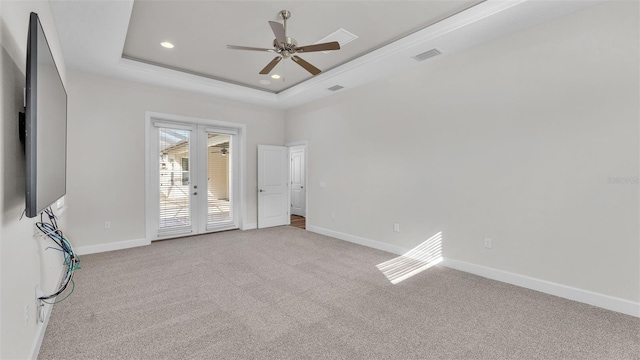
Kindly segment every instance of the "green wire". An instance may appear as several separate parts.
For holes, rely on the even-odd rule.
[[[67,299],[74,291],[75,287],[75,283],[73,279],[71,279],[72,287],[70,292],[62,299],[58,301],[56,301],[52,303],[42,300],[44,302],[51,305],[59,303]]]

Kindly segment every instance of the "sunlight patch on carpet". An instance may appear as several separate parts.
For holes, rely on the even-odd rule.
[[[387,278],[392,284],[396,284],[413,276],[439,263],[443,260],[442,255],[442,232],[439,232],[433,236],[403,255],[377,265],[376,266]]]

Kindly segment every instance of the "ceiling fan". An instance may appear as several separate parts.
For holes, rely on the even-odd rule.
[[[230,45],[226,48],[238,50],[263,51],[279,54],[261,70],[258,74],[269,74],[273,69],[282,59],[290,58],[295,62],[313,75],[319,74],[321,70],[294,54],[301,53],[305,53],[321,51],[336,50],[340,50],[340,45],[337,41],[312,45],[298,46],[296,40],[287,36],[286,31],[286,23],[292,14],[286,10],[282,10],[279,14],[284,21],[284,24],[273,21],[268,22],[275,36],[273,43],[273,48],[260,48]]]

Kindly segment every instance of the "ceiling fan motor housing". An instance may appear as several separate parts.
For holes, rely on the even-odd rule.
[[[286,37],[286,43],[282,44],[277,41],[277,39],[274,39],[273,44],[275,51],[285,57],[287,57],[292,54],[296,53],[297,42],[294,38]]]
[[[272,21],[267,21],[276,37],[273,42],[273,48],[259,48],[231,45],[227,45],[228,48],[240,50],[263,51],[275,53],[279,54],[258,73],[262,75],[267,74],[283,59],[289,58],[313,75],[319,74],[321,70],[294,54],[331,50],[340,50],[340,44],[336,41],[326,43],[309,45],[298,47],[296,39],[286,36],[286,29],[287,19],[291,16],[291,12],[285,10],[281,10],[278,15],[284,20],[283,23]]]

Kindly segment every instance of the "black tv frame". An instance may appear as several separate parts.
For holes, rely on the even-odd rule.
[[[37,13],[32,12],[30,16],[27,45],[26,80],[25,99],[26,105],[24,113],[20,113],[19,124],[20,139],[25,149],[26,175],[25,202],[26,207],[25,211],[26,217],[33,218],[66,194],[67,142],[67,116],[68,112],[67,101],[68,96],[54,57]],[[62,139],[55,139],[53,143],[64,145],[64,152],[63,163],[55,164],[59,170],[54,175],[62,176],[62,189],[58,189],[53,193],[41,194],[38,190],[48,179],[53,174],[38,174],[39,162],[52,160],[38,157],[38,145],[44,142],[38,142],[38,136],[46,136],[50,134],[38,134],[39,127],[38,123],[49,119],[47,114],[38,114],[38,90],[39,70],[38,61],[41,56],[48,56],[52,60],[60,87],[64,95],[64,113],[63,117],[64,135]],[[49,54],[39,54],[38,49],[40,33]],[[42,153],[48,155],[48,151]],[[43,199],[46,195],[48,200]],[[61,150],[58,146],[57,151]]]

